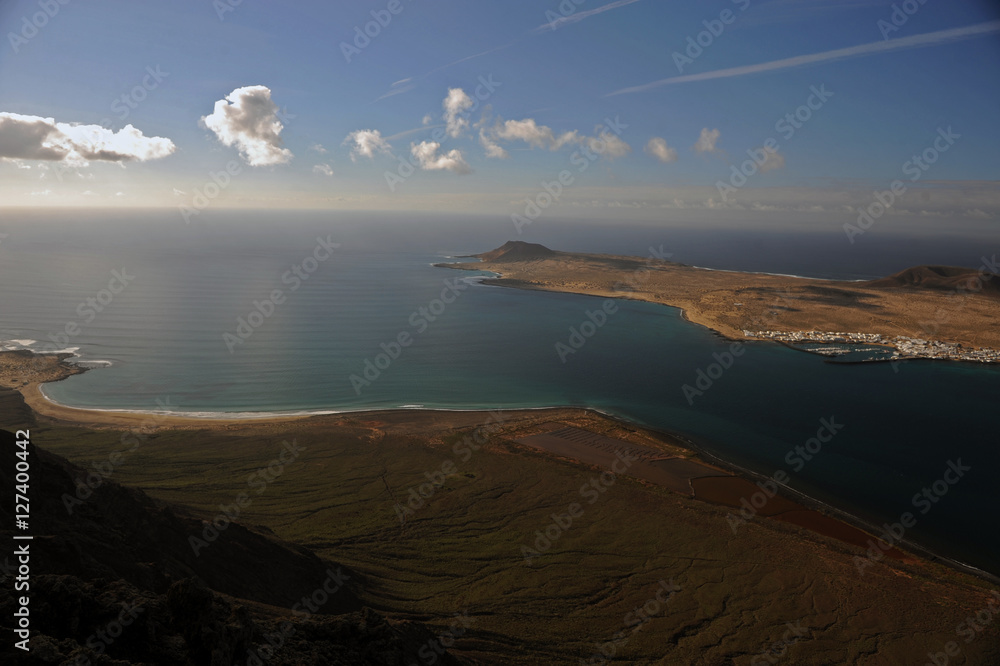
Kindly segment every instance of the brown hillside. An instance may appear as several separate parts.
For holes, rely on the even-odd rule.
[[[509,241],[502,246],[491,251],[473,256],[488,262],[504,262],[525,261],[545,259],[556,256],[556,252],[540,244],[517,241]]]
[[[922,265],[906,269],[890,276],[863,283],[864,286],[879,288],[914,288],[969,292],[978,292],[995,297],[1000,297],[1000,275],[988,274],[989,278],[980,278],[978,270],[960,267]]]

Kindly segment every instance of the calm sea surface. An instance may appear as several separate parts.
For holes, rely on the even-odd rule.
[[[111,409],[156,410],[158,400],[179,412],[251,412],[366,409],[411,406],[463,409],[568,405],[592,407],[636,422],[686,435],[716,455],[760,473],[789,472],[794,489],[880,525],[910,510],[919,522],[906,536],[948,557],[1000,574],[1000,532],[993,517],[1000,495],[994,476],[1000,465],[996,420],[1000,367],[938,362],[844,365],[774,344],[754,343],[692,401],[683,394],[732,344],[703,328],[684,322],[675,309],[619,299],[616,311],[564,362],[556,351],[604,302],[595,298],[483,286],[473,274],[431,267],[448,256],[483,251],[514,237],[509,221],[338,214],[205,214],[189,227],[174,212],[5,216],[0,261],[0,346],[45,350],[75,348],[81,361],[102,367],[45,388],[51,398],[67,405]],[[852,279],[881,276],[920,262],[974,266],[1000,248],[978,239],[876,238],[853,250],[840,233],[782,234],[672,230],[649,226],[600,230],[553,221],[523,238],[566,250],[646,254],[650,245],[673,253],[673,260],[706,267]],[[788,451],[816,434],[823,418],[844,426],[799,472],[785,458]],[[942,478],[952,460],[972,468],[936,502],[913,506],[912,496]],[[411,344],[396,349],[400,335]]]

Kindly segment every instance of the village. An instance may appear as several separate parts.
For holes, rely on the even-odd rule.
[[[790,343],[814,342],[823,343],[854,343],[889,346],[895,349],[891,359],[906,359],[927,358],[945,360],[956,360],[986,363],[1000,363],[1000,349],[966,347],[959,343],[952,343],[901,336],[890,337],[875,333],[859,333],[804,331],[752,331],[744,330],[743,334],[749,338],[766,339]],[[838,355],[850,351],[844,350],[827,355]]]

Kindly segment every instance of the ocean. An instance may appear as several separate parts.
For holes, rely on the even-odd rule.
[[[683,320],[676,309],[640,302],[510,289],[480,284],[481,275],[433,267],[434,263],[493,248],[512,238],[540,242],[559,250],[647,255],[651,246],[683,263],[725,270],[745,270],[841,279],[870,279],[922,263],[980,266],[981,258],[998,252],[983,236],[941,238],[875,234],[853,247],[837,228],[804,233],[587,224],[551,219],[518,238],[509,220],[411,214],[206,211],[187,226],[175,211],[16,213],[4,213],[0,256],[0,347],[74,351],[92,371],[45,387],[46,394],[62,404],[93,408],[248,414],[418,407],[450,409],[588,407],[643,425],[680,434],[715,456],[762,475],[787,471],[791,488],[876,525],[895,522],[907,511],[918,520],[905,537],[943,556],[1000,575],[1000,536],[989,513],[1000,498],[992,473],[1000,467],[994,414],[1000,393],[1000,368],[975,364],[919,361],[896,364],[838,364],[773,343],[751,343],[737,349],[718,335]],[[794,451],[832,422],[836,431],[809,460]],[[959,478],[947,471],[959,463],[966,469]],[[916,496],[929,487],[934,501]]]

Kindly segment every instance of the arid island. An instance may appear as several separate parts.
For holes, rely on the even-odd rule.
[[[504,286],[643,300],[680,308],[687,319],[733,339],[769,339],[789,342],[851,343],[888,346],[894,349],[893,359],[928,358],[1000,363],[1000,276],[990,270],[995,262],[986,256],[978,269],[940,266],[917,266],[881,279],[866,281],[841,281],[704,269],[668,261],[661,250],[652,247],[647,258],[640,257],[557,252],[538,244],[512,240],[497,249],[474,256],[482,262],[439,264],[444,267],[465,270],[488,270],[501,276],[485,282]]]

